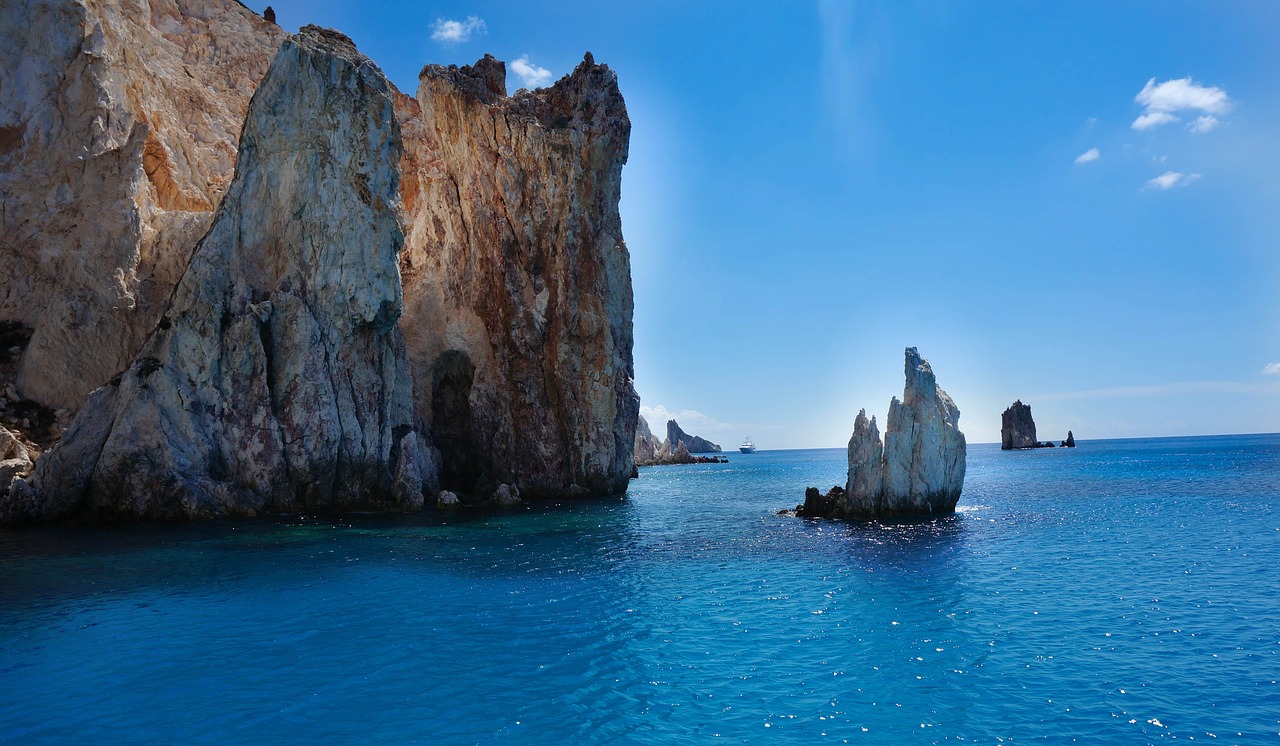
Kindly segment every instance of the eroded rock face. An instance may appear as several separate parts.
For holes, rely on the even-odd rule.
[[[864,409],[859,412],[848,448],[849,459],[848,480],[843,489],[837,487],[823,497],[813,487],[806,495],[806,503],[796,509],[800,515],[863,519],[893,516],[917,516],[953,513],[962,489],[965,471],[966,441],[958,426],[959,410],[949,396],[938,386],[930,365],[914,348],[907,348],[905,355],[906,384],[902,401],[892,398],[882,447],[875,418],[867,419]]]
[[[157,320],[231,178],[237,157],[236,145],[249,100],[285,34],[233,0],[16,0],[0,5],[0,263],[0,319],[35,329],[16,374],[21,397],[57,409],[77,410],[90,392],[127,366]]]
[[[397,102],[406,142],[402,191],[409,228],[402,266],[406,310],[401,322],[417,380],[417,408],[443,453],[443,486],[456,492],[484,496],[506,483],[530,497],[624,492],[633,468],[638,401],[632,385],[632,298],[629,263],[618,212],[622,168],[627,158],[630,124],[614,72],[588,58],[551,88],[505,95],[505,65],[489,56],[470,67],[424,67],[416,101]]]
[[[284,43],[253,98],[240,143],[239,167],[207,235],[201,240],[163,316],[126,372],[95,392],[57,448],[42,458],[30,483],[18,480],[0,509],[2,519],[122,516],[160,518],[255,514],[264,511],[330,510],[419,507],[426,489],[433,493],[437,467],[415,426],[411,377],[404,342],[396,324],[403,307],[397,257],[403,243],[398,207],[401,140],[390,86],[379,70],[339,33],[308,27]]]
[[[1002,413],[1001,442],[1001,450],[1008,450],[1040,447],[1037,437],[1036,428],[1031,412],[1031,407],[1017,400]]]

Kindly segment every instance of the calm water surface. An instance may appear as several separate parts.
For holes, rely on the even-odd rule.
[[[497,514],[277,521],[110,529],[0,531],[0,743],[674,743],[1028,743],[1280,742],[1280,435],[1089,442],[1076,449],[1002,453],[992,445],[973,446],[958,515],[926,522],[858,525],[774,515],[802,500],[803,488],[843,482],[842,449],[731,454],[729,465],[644,468],[627,497]]]

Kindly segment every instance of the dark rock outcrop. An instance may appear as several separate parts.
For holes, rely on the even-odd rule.
[[[1016,400],[1013,404],[1002,413],[1001,444],[1001,450],[1018,450],[1040,448],[1052,448],[1056,445],[1052,441],[1041,442],[1037,440],[1036,426],[1032,417],[1030,405],[1023,404],[1020,400]]]
[[[1061,445],[1064,447],[1072,448],[1076,447],[1076,443],[1074,437],[1073,432],[1069,430],[1068,435]]]
[[[392,90],[380,71],[341,34],[309,26],[284,43],[252,100],[241,138],[239,167],[207,235],[201,240],[161,320],[128,370],[93,394],[58,447],[41,459],[30,482],[15,481],[7,500],[0,502],[0,520],[125,517],[160,519],[306,510],[402,509],[422,506],[424,490],[434,491],[435,465],[415,424],[411,378],[404,344],[396,323],[402,307],[398,254],[404,241],[397,208],[401,137],[392,107]]]
[[[937,515],[953,512],[962,490],[966,464],[966,444],[964,435],[958,428],[959,410],[949,396],[938,385],[929,363],[920,356],[914,347],[905,350],[905,387],[902,402],[895,397],[891,402],[883,445],[874,416],[868,420],[864,410],[859,412],[848,448],[848,478],[844,489],[836,488],[823,496],[815,487],[806,490],[806,503],[795,508],[798,515],[861,519],[895,516]]]
[[[1039,446],[1037,438],[1036,427],[1031,412],[1031,407],[1017,400],[1002,413],[1001,442],[1001,450],[1009,450],[1031,448],[1035,448]]]

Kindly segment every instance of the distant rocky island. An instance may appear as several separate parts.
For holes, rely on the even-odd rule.
[[[624,492],[631,473],[639,401],[632,385],[632,287],[618,206],[631,126],[614,72],[590,57],[549,88],[506,95],[504,63],[487,56],[471,66],[424,66],[415,98],[401,94],[343,34],[311,26],[291,35],[233,0],[167,5],[161,11],[115,0],[87,4],[55,0],[4,6],[2,25],[26,30],[0,48],[4,103],[0,110],[0,329],[4,330],[4,430],[0,441],[0,522],[195,518],[299,511],[412,510],[447,493],[465,503]]]
[[[891,399],[883,443],[874,416],[869,421],[863,408],[857,416],[848,448],[848,478],[844,487],[836,486],[824,494],[813,486],[806,490],[804,503],[793,511],[799,516],[862,519],[902,516],[923,516],[953,513],[962,490],[966,467],[966,440],[958,425],[960,412],[948,394],[939,387],[930,364],[913,347],[905,349],[905,382],[903,400]]]
[[[1001,442],[1001,450],[1017,450],[1056,447],[1052,441],[1038,442],[1037,432],[1030,405],[1024,404],[1019,398],[1002,413]],[[1076,447],[1073,433],[1069,431],[1066,439],[1062,441],[1062,447]]]
[[[721,453],[721,447],[705,439],[685,433],[674,418],[667,422],[667,438],[663,441],[658,441],[643,416],[639,415],[634,447],[634,462],[638,466],[669,465],[703,463],[727,463],[727,458],[720,456],[705,457],[693,454],[714,453]]]

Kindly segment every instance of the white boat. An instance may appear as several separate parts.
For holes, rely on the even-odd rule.
[[[739,447],[740,451],[745,454],[748,453],[752,453],[756,450],[756,446],[748,436]]]

